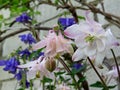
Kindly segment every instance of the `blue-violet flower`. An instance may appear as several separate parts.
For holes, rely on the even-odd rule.
[[[32,19],[25,13],[22,14],[18,17],[17,17],[15,21],[18,22],[23,23],[27,23],[31,21]]]
[[[58,22],[64,31],[67,27],[68,27],[76,23],[74,19],[75,18],[60,18],[59,17]]]
[[[31,33],[27,34],[20,35],[18,36],[22,39],[20,40],[26,44],[29,44],[36,43],[36,41],[33,37]]]
[[[20,64],[18,60],[14,57],[13,57],[8,60],[0,60],[0,66],[6,66],[2,69],[5,71],[8,71],[13,74],[15,74],[17,69],[17,66]]]

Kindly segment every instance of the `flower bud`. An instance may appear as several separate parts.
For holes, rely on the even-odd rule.
[[[56,63],[54,59],[52,58],[53,59],[49,59],[45,62],[45,66],[47,70],[51,72],[55,70],[56,66]]]

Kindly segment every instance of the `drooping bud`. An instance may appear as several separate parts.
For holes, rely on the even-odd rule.
[[[53,58],[49,58],[46,62],[45,65],[46,69],[51,72],[53,72],[55,70],[56,66],[56,62]]]

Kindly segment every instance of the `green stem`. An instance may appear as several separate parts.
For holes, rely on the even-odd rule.
[[[70,72],[71,74],[71,71],[68,66],[67,66],[63,60],[64,59],[59,58],[60,63],[62,64],[69,74]],[[79,86],[79,85],[76,80],[74,76],[72,74],[71,76],[78,90],[82,90],[81,89]]]
[[[118,75],[119,77],[118,78],[120,83],[120,74],[119,65],[118,65],[116,57],[114,52],[112,48],[111,51],[114,58],[117,69]]]
[[[30,90],[34,90],[32,88],[32,80],[30,80]]]
[[[105,89],[105,90],[109,90],[109,89],[104,81],[95,67],[89,57],[87,57],[87,58],[91,65],[94,70],[98,76],[102,83]]]
[[[37,41],[40,41],[40,39],[37,33],[34,29],[35,28],[30,27],[31,30],[33,34]]]
[[[27,88],[26,87],[26,77],[25,73],[22,73],[22,77],[23,89]]]
[[[43,90],[45,90],[45,85],[44,81],[42,82]]]

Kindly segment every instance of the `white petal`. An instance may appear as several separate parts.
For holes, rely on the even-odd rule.
[[[104,38],[102,39],[98,39],[96,40],[97,48],[98,52],[102,52],[105,48],[105,39]]]
[[[100,53],[97,53],[95,61],[95,63],[97,66],[101,66],[105,57],[105,51],[104,51]]]
[[[89,45],[84,48],[85,55],[89,56],[90,57],[96,54],[96,44],[94,42],[90,44],[87,44]]]
[[[78,48],[73,55],[72,58],[74,61],[77,61],[82,59],[85,58],[85,53],[84,55],[83,49],[79,48]]]
[[[118,46],[119,44],[119,43],[115,37],[113,35],[110,29],[108,29],[105,34],[107,39],[106,45],[107,43],[108,48],[111,48],[113,46]]]
[[[81,33],[79,30],[80,28],[78,24],[75,24],[67,28],[64,32],[65,36],[69,37],[69,38],[73,39]]]
[[[115,72],[114,70],[110,70],[110,71],[105,74],[105,75],[109,76],[113,76]]]
[[[33,66],[37,64],[35,63],[38,63],[42,60],[43,56],[42,56],[37,59],[39,60],[35,60],[27,63],[28,64],[19,65],[16,67],[21,68],[26,68],[33,67]]]
[[[75,44],[78,46],[76,47],[84,48],[87,44],[85,41],[86,34],[85,36],[85,34],[83,35],[79,35],[79,36],[75,38]]]
[[[36,76],[36,72],[38,71],[28,71],[27,74],[27,79],[28,81],[35,78]]]

